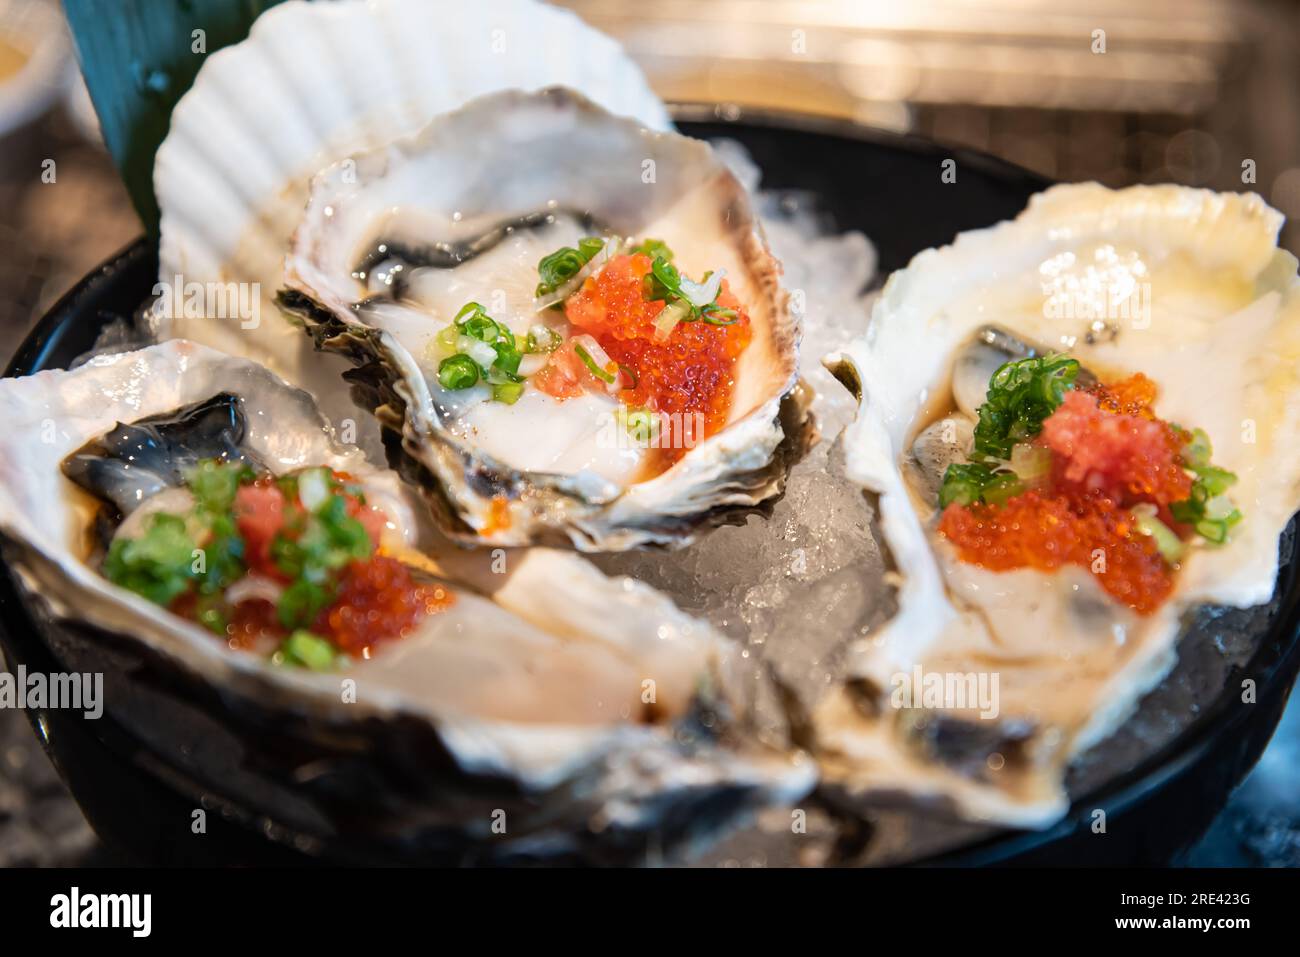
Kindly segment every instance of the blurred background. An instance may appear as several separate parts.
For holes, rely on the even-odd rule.
[[[1052,178],[1122,184],[1165,181],[1224,189],[1252,189],[1300,223],[1300,3],[1274,0],[854,0],[562,0],[589,22],[617,38],[643,65],[656,89],[669,101],[714,104],[724,116],[769,109],[838,117],[987,151]],[[0,0],[0,327],[16,336],[75,279],[140,232],[129,203],[96,137],[96,120],[80,84],[56,0]],[[61,190],[42,188],[42,162],[55,158]],[[1300,226],[1288,225],[1283,244],[1300,250]],[[249,0],[250,8],[269,6],[271,0]],[[143,71],[135,80],[143,86],[154,80]]]
[[[769,109],[840,118],[983,150],[1052,178],[1125,184],[1163,182],[1258,192],[1290,218],[1282,243],[1300,252],[1300,6],[1281,0],[730,0],[572,0],[562,3],[623,43],[667,101],[708,104],[728,119]],[[78,73],[59,5],[53,0],[0,0],[0,357],[7,359],[35,320],[75,282],[143,230],[99,137],[97,123]],[[113,858],[96,844],[18,712],[0,712],[0,863],[94,862]],[[1205,840],[1187,856],[1188,864],[1300,864],[1300,711],[1293,705],[1274,744]],[[144,89],[156,78],[143,71],[133,80]],[[249,9],[268,6],[273,0],[248,0]],[[103,16],[112,17],[113,2],[102,0]]]

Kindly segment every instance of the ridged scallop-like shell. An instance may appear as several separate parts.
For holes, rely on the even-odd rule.
[[[261,14],[244,41],[211,54],[172,113],[170,131],[158,150],[153,180],[161,213],[160,276],[162,281],[260,283],[263,301],[257,328],[212,318],[158,318],[159,338],[182,337],[261,362],[284,378],[311,391],[335,423],[354,413],[335,386],[346,363],[320,354],[273,308],[285,251],[306,199],[308,181],[317,171],[350,154],[380,146],[423,128],[433,117],[492,91],[567,85],[618,114],[630,116],[655,129],[672,128],[667,113],[638,68],[615,41],[584,24],[574,13],[531,0],[477,0],[473,4],[422,0],[342,0],[321,4],[290,0]]]

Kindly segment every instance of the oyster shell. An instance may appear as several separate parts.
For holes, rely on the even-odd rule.
[[[360,368],[349,377],[362,385],[382,424],[401,436],[405,475],[426,490],[445,531],[463,543],[570,544],[585,550],[619,550],[642,545],[681,545],[706,526],[762,504],[781,490],[790,456],[800,448],[807,424],[801,401],[792,395],[796,380],[798,327],[744,190],[707,144],[613,116],[571,90],[554,89],[535,94],[512,92],[489,95],[436,120],[417,137],[339,163],[319,174],[288,256],[283,305],[302,316],[320,346],[348,353]],[[467,301],[492,302],[491,312],[520,335],[537,316],[533,295],[538,258],[588,231],[665,240],[686,275],[725,269],[727,280],[749,314],[753,337],[736,362],[734,396],[724,429],[698,443],[666,471],[638,482],[623,452],[601,442],[601,424],[613,416],[616,403],[551,402],[530,388],[515,407],[486,402],[467,408],[439,383],[434,337]],[[565,456],[538,459],[558,446]],[[394,273],[405,277],[392,297]]]
[[[825,780],[858,794],[907,793],[946,803],[970,818],[1023,826],[1046,826],[1066,810],[1062,774],[1073,757],[1109,734],[1173,665],[1180,618],[1193,606],[1210,603],[1249,607],[1269,600],[1277,575],[1279,537],[1300,503],[1300,284],[1295,258],[1276,247],[1282,217],[1254,194],[1222,194],[1170,186],[1112,190],[1089,184],[1055,187],[1038,196],[1017,220],[958,236],[951,246],[923,252],[886,284],[865,336],[826,361],[861,398],[858,418],[846,431],[847,474],[879,499],[883,531],[900,575],[898,616],[855,650],[852,682],[822,701],[814,717]],[[935,450],[934,417],[964,414],[981,401],[991,360],[976,334],[991,322],[1027,343],[1069,353],[1107,382],[1141,371],[1159,386],[1156,411],[1163,418],[1206,430],[1214,444],[1215,462],[1240,477],[1231,494],[1246,517],[1223,547],[1191,547],[1176,572],[1174,596],[1143,618],[1107,597],[1087,570],[1067,565],[1052,575],[1028,569],[996,573],[959,561],[935,530],[934,484],[945,461]],[[1000,678],[996,716],[900,705],[892,693],[916,676]]]
[[[64,655],[89,655],[97,670],[108,670],[109,711],[146,739],[187,755],[194,743],[158,715],[213,699],[221,736],[233,734],[246,754],[237,774],[278,768],[295,794],[306,794],[362,832],[378,800],[393,812],[375,819],[379,837],[438,841],[473,847],[494,832],[493,808],[511,816],[508,836],[480,854],[509,856],[520,845],[541,852],[593,852],[685,814],[668,830],[700,838],[704,831],[682,823],[724,791],[736,800],[706,815],[712,828],[771,800],[791,799],[811,786],[811,767],[746,743],[741,723],[726,723],[731,669],[727,644],[652,590],[627,579],[607,578],[575,554],[540,549],[502,555],[462,551],[431,537],[394,473],[369,468],[359,451],[340,447],[307,394],[290,387],[260,366],[179,339],[135,352],[100,356],[70,372],[45,372],[0,383],[0,408],[7,422],[0,475],[0,539],[8,564]],[[385,546],[429,575],[457,579],[453,606],[423,620],[415,632],[337,675],[276,667],[259,656],[232,650],[206,630],[110,583],[92,567],[99,505],[59,473],[61,469],[118,502],[166,494],[182,458],[214,452],[259,462],[275,473],[320,464],[349,473],[380,501],[390,520]],[[127,679],[109,649],[167,675],[166,681]],[[179,687],[165,705],[152,700],[156,687]],[[697,721],[702,706],[719,715],[706,727]],[[345,681],[355,682],[355,702],[339,692]],[[320,820],[294,822],[319,834]]]

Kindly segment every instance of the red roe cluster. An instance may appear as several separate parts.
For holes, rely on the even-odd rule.
[[[364,561],[354,562],[348,566],[339,587],[336,601],[317,618],[314,630],[333,641],[345,654],[363,656],[378,642],[404,637],[424,617],[442,611],[452,603],[451,593],[441,587],[415,584],[406,566],[396,560],[382,555]]]
[[[404,637],[422,617],[439,612],[453,603],[452,594],[442,587],[417,584],[403,563],[375,553],[386,519],[381,511],[365,504],[354,494],[338,491],[345,498],[347,515],[358,520],[370,541],[370,556],[349,561],[339,575],[331,603],[318,614],[311,629],[346,654],[363,656],[380,643]],[[293,542],[303,533],[303,509],[288,499],[273,477],[266,476],[238,489],[233,515],[244,542],[248,570],[286,585],[293,580],[276,559],[273,546],[277,540]],[[232,646],[249,647],[261,636],[286,632],[271,602],[255,599],[238,604],[227,629]],[[340,473],[333,473],[338,481],[348,478]]]
[[[631,408],[645,408],[686,419],[697,412],[703,417],[704,438],[721,430],[727,421],[735,384],[735,363],[752,338],[751,320],[724,280],[717,298],[718,306],[736,311],[736,320],[725,326],[702,321],[679,322],[662,342],[657,340],[654,322],[666,304],[662,300],[646,298],[647,279],[652,267],[651,257],[641,254],[618,256],[585,283],[565,304],[565,314],[577,334],[591,334],[625,374],[618,399]],[[549,365],[530,380],[538,388],[560,398],[578,395],[585,389],[604,389],[604,385],[586,367],[569,342],[554,354]],[[663,448],[667,465],[684,455],[685,447]]]
[[[1097,490],[1127,507],[1145,501],[1161,507],[1189,498],[1192,482],[1180,461],[1181,438],[1169,424],[1155,418],[1149,407],[1154,397],[1154,385],[1140,374],[1117,385],[1113,390],[1102,388],[1092,393],[1075,391],[1067,393],[1061,406],[1044,422],[1040,440],[1053,451],[1057,484],[1081,490]]]
[[[1060,406],[1045,421],[1035,443],[1050,450],[1053,464],[1046,484],[997,504],[949,505],[941,516],[939,530],[954,546],[962,560],[996,571],[1031,568],[1049,572],[1069,563],[1089,568],[1109,595],[1143,615],[1155,611],[1172,593],[1172,572],[1151,538],[1138,529],[1129,508],[1145,502],[1155,507],[1160,518],[1184,538],[1188,532],[1169,515],[1169,504],[1188,499],[1193,482],[1179,462],[1182,442],[1176,429],[1156,417],[1151,409],[1156,393],[1154,383],[1140,374],[1110,386],[1068,392]]]
[[[1003,506],[951,504],[943,513],[939,531],[954,544],[962,560],[996,571],[1030,568],[1051,572],[1069,563],[1093,570],[1098,582],[1111,596],[1142,614],[1153,612],[1173,591],[1170,571],[1149,537],[1136,532],[1129,512],[1099,493],[1042,492],[1030,491],[1011,498]]]

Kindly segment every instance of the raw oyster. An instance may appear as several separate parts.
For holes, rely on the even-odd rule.
[[[590,551],[686,543],[703,527],[760,505],[780,492],[789,462],[806,437],[806,415],[795,393],[798,329],[744,190],[707,144],[615,117],[570,90],[554,89],[535,94],[494,93],[437,119],[417,137],[336,164],[315,178],[308,207],[286,260],[285,306],[302,316],[319,345],[348,353],[360,367],[351,375],[384,425],[400,436],[404,473],[425,490],[447,534],[466,543],[569,544]],[[712,297],[722,276],[747,313],[751,338],[728,373],[735,382],[723,428],[700,441],[698,434],[675,464],[646,479],[640,449],[610,439],[620,404],[607,394],[557,401],[529,385],[514,405],[483,401],[493,393],[455,392],[441,380],[437,335],[475,305],[520,339],[550,310],[539,296],[538,262],[544,255],[596,232],[605,241],[593,264],[628,237],[660,239],[673,249],[683,275],[714,275]]]
[[[580,91],[612,112],[636,118],[653,129],[671,129],[669,115],[636,64],[614,40],[587,25],[574,12],[531,0],[477,0],[449,14],[444,4],[418,0],[290,0],[272,6],[257,18],[248,37],[209,56],[175,108],[155,162],[154,185],[160,211],[159,277],[162,284],[240,283],[261,305],[257,316],[221,316],[155,309],[150,316],[159,338],[185,338],[258,362],[312,394],[337,427],[347,418],[356,421],[359,443],[373,455],[379,448],[378,432],[335,385],[347,362],[315,353],[310,343],[273,306],[280,285],[283,256],[306,199],[308,181],[317,171],[347,156],[417,132],[434,117],[483,94],[506,89],[533,90],[559,84]]]
[[[182,758],[194,749],[190,719],[160,722],[158,715],[212,701],[217,725],[246,755],[231,775],[277,775],[314,809],[287,823],[318,834],[347,820],[349,831],[492,855],[602,853],[663,824],[676,836],[703,836],[691,809],[711,806],[721,791],[729,796],[725,812],[708,811],[709,828],[766,802],[792,798],[811,786],[811,767],[745,744],[741,723],[726,722],[730,668],[727,647],[708,627],[685,616],[662,596],[629,580],[605,577],[576,555],[540,549],[506,555],[463,551],[430,539],[397,476],[368,467],[359,451],[339,446],[307,394],[287,386],[262,367],[177,339],[136,352],[101,356],[70,372],[49,372],[0,383],[0,407],[7,421],[0,479],[0,544],[59,652],[108,671],[109,710],[138,734]],[[321,464],[353,476],[388,515],[384,549],[443,582],[455,577],[455,602],[398,642],[333,673],[273,666],[260,656],[232,649],[205,629],[107,581],[93,566],[101,539],[97,514],[117,510],[131,523],[153,500],[173,494],[183,462],[196,455],[255,461],[276,473]],[[104,499],[93,499],[59,474],[61,468]],[[200,766],[220,792],[227,772]],[[510,817],[502,838],[493,812]],[[174,689],[164,703],[153,699],[159,687]],[[355,701],[339,692],[351,680]],[[156,677],[141,683],[141,667]]]
[[[1047,826],[1066,809],[1061,777],[1072,757],[1109,734],[1172,666],[1180,619],[1190,607],[1210,603],[1249,607],[1269,599],[1277,575],[1279,537],[1300,504],[1300,289],[1295,258],[1275,245],[1282,217],[1258,197],[1163,186],[1110,190],[1092,184],[1055,187],[1037,197],[1017,220],[959,236],[951,246],[922,253],[887,282],[864,337],[827,362],[861,398],[858,420],[846,430],[847,474],[879,498],[883,530],[899,574],[898,615],[854,652],[853,681],[821,702],[814,717],[825,779],[857,794],[907,793],[948,804],[967,817],[1022,826]],[[1148,615],[1135,613],[1097,585],[1107,566],[995,572],[961,561],[937,528],[936,486],[947,463],[962,460],[971,440],[969,416],[983,400],[989,373],[1008,357],[985,343],[1009,336],[1050,352],[1067,353],[1105,383],[1143,372],[1159,389],[1154,408],[1161,418],[1204,430],[1213,443],[1215,463],[1238,476],[1230,494],[1244,517],[1221,546],[1199,540],[1179,547],[1172,596]],[[896,697],[902,688],[938,679],[947,686],[970,677],[998,680],[990,715],[937,698],[935,705]],[[956,445],[946,458],[935,442]]]

